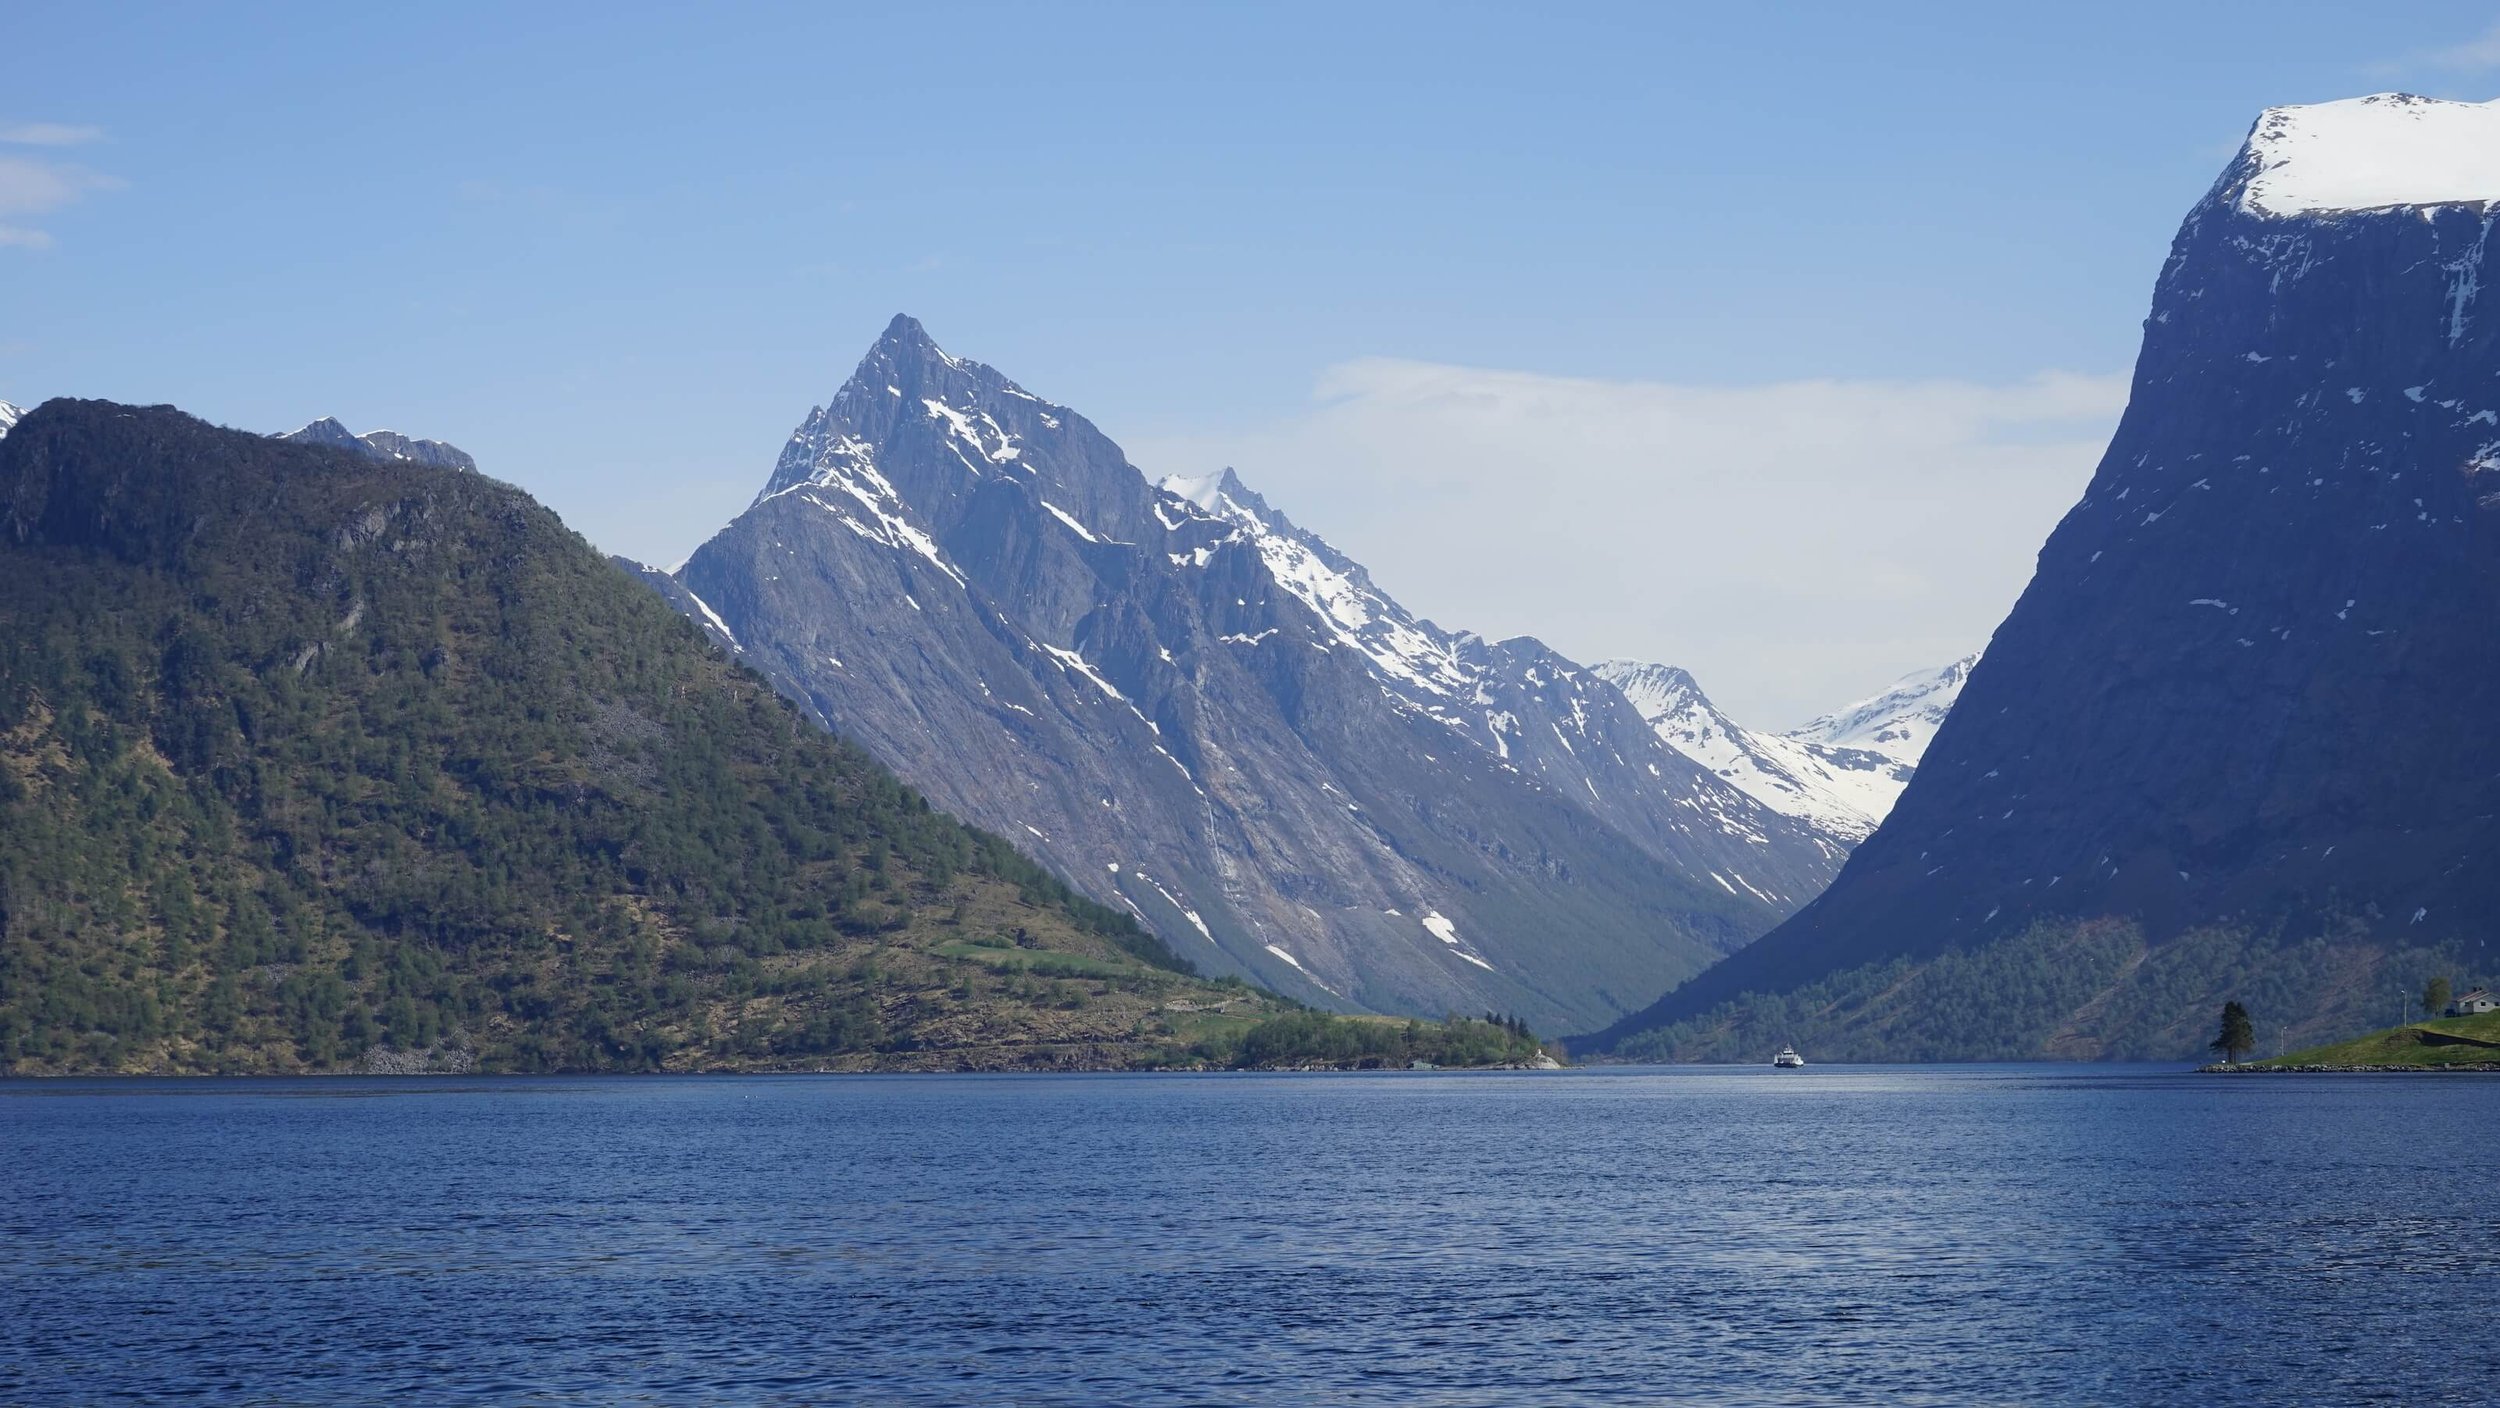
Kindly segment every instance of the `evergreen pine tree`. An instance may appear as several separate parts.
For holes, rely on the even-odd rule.
[[[2235,1000],[2226,1002],[2221,1013],[2219,1035],[2210,1045],[2210,1049],[2225,1056],[2227,1062],[2235,1062],[2242,1053],[2252,1051],[2256,1044],[2253,1024],[2245,1007]]]

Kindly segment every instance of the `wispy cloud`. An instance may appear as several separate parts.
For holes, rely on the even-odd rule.
[[[0,124],[0,143],[19,145],[54,147],[82,145],[103,140],[103,130],[93,126],[40,122],[24,122],[12,124]]]
[[[2495,23],[2477,35],[2459,42],[2414,51],[2398,59],[2371,64],[2367,70],[2375,77],[2394,77],[2409,73],[2434,72],[2453,74],[2485,73],[2500,69],[2500,23]]]
[[[55,243],[48,231],[20,222],[60,211],[91,193],[120,187],[120,180],[74,164],[23,153],[0,151],[0,248],[44,250]],[[37,122],[0,126],[0,145],[59,147],[100,140],[103,134],[96,128]]]
[[[1232,466],[1280,507],[1372,567],[1385,588],[1453,629],[1536,634],[1577,659],[1630,655],[1687,666],[1741,718],[1782,727],[1983,644],[2026,583],[2040,543],[2081,492],[2126,398],[2127,377],[2047,372],[2000,385],[1954,380],[1830,380],[1723,386],[1577,378],[1370,358],[1329,369],[1308,413],[1239,433],[1127,438],[1137,462],[1156,475]]]

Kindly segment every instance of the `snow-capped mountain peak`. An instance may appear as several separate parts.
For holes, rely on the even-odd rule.
[[[2269,108],[2255,124],[2239,161],[2224,180],[2238,185],[2237,207],[2246,214],[2275,217],[2413,206],[2480,204],[2500,199],[2500,102],[2470,103],[2392,92],[2325,103]]]
[[[25,413],[23,409],[7,401],[0,401],[0,437],[4,437],[13,428]]]
[[[1609,660],[1592,667],[1595,673],[1621,690],[1662,741],[1775,811],[1805,820],[1850,842],[1865,838],[1886,815],[1913,771],[1914,762],[1861,748],[1840,747],[1796,737],[1762,733],[1739,726],[1718,710],[1687,671],[1671,666],[1626,660]]]
[[[1682,713],[1697,705],[1716,713],[1689,672],[1678,667],[1626,659],[1613,659],[1599,662],[1592,667],[1600,676],[1617,685],[1645,718],[1652,719]]]
[[[1193,961],[1244,973],[1323,1003],[1433,1012],[1500,1007],[1576,1024],[1620,1010],[1623,994],[1674,980],[1813,897],[1848,849],[1829,832],[1770,808],[1665,745],[1613,687],[1527,637],[1492,644],[1409,613],[1353,558],[1293,522],[1231,472],[1156,482],[1083,417],[935,345],[916,321],[896,319],[829,402],[808,412],[751,508],[669,574],[638,573],[814,715],[887,761],[940,804],[1024,846],[1102,903],[1125,907]]]
[[[1231,468],[1213,474],[1196,476],[1168,476],[1157,484],[1163,492],[1184,500],[1209,513],[1218,512],[1224,500],[1227,485],[1238,483]]]
[[[1787,732],[1786,738],[1816,744],[1866,750],[1915,766],[1956,701],[1981,652],[1975,652],[1939,669],[1911,672],[1879,693]]]

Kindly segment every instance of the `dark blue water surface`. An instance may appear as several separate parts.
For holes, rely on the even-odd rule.
[[[2500,1081],[2467,1077],[2219,1078],[2123,1067],[1656,1069],[1526,1075],[380,1080],[0,1083],[0,1402],[1315,1404],[2006,1402],[2212,1403],[2491,1402],[2499,1195],[2483,1146],[2500,1119]]]

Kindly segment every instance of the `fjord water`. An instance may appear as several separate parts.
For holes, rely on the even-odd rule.
[[[0,1402],[991,1403],[1033,1404],[1830,1402],[2459,1402],[2479,1400],[2495,1271],[2483,1241],[2500,1210],[2478,1143],[2500,1120],[2500,1083],[2475,1077],[2213,1078],[2165,1068],[1995,1067],[1608,1070],[1541,1075],[375,1080],[0,1083]]]

